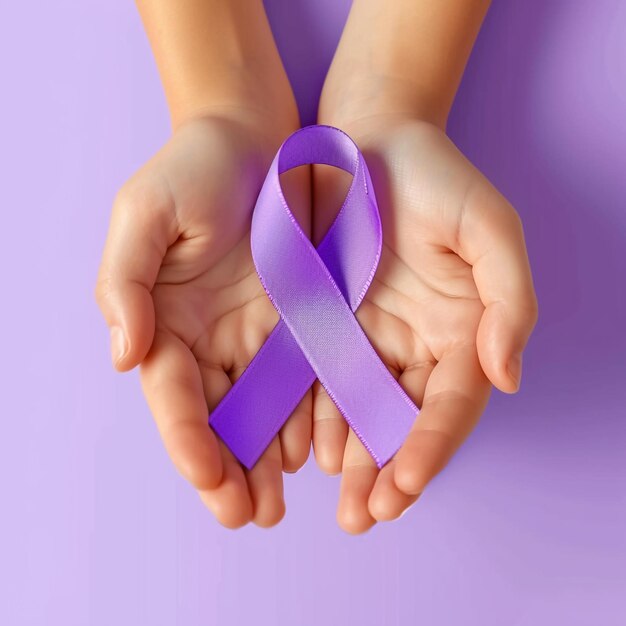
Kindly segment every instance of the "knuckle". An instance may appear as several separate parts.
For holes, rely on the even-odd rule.
[[[539,316],[539,303],[536,294],[533,289],[529,297],[528,306],[528,317],[531,327],[533,329],[538,320]]]
[[[110,276],[103,276],[98,278],[94,290],[94,296],[96,301],[101,308],[103,308],[104,304],[109,301],[111,294],[114,290],[113,282]]]
[[[516,209],[507,201],[505,205],[506,208],[504,213],[507,225],[514,231],[519,234],[523,234],[523,223],[520,215]]]
[[[531,286],[518,302],[516,307],[518,324],[520,325],[520,333],[523,329],[528,335],[532,331],[538,322],[539,314],[539,308],[537,298],[534,291]]]
[[[150,213],[168,210],[174,203],[174,199],[168,178],[162,170],[150,165],[141,169],[124,183],[117,192],[113,201],[113,210],[127,213],[135,213],[139,211],[144,211]]]
[[[137,185],[133,183],[131,179],[120,188],[116,194],[113,203],[113,210],[119,212],[134,212],[141,204],[141,195],[138,190]]]

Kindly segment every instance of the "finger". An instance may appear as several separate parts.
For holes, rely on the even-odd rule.
[[[315,458],[321,470],[329,475],[335,475],[341,471],[349,428],[347,423],[320,383],[317,380],[313,387],[313,445]]]
[[[144,359],[149,349],[154,335],[154,308],[150,291],[154,285],[163,258],[168,246],[176,239],[176,233],[172,232],[171,199],[168,193],[156,187],[148,192],[138,189],[136,185],[127,184],[115,200],[108,234],[96,286],[96,298],[110,330],[111,338],[111,354],[114,365],[120,371],[131,369]]]
[[[312,393],[310,389],[296,408],[279,433],[283,466],[283,471],[291,473],[298,471],[306,462],[310,452],[312,431]]]
[[[247,482],[242,467],[225,445],[220,441],[220,450],[223,461],[223,477],[217,488],[200,491],[200,496],[203,502],[216,518],[220,524],[230,529],[240,528],[252,520],[253,514],[253,504],[251,499]]]
[[[398,489],[395,483],[394,476],[396,461],[393,459],[380,470],[377,478],[368,500],[368,509],[372,517],[379,522],[395,520],[401,516],[409,507],[413,505],[419,496],[417,495],[408,495]]]
[[[283,493],[282,462],[280,443],[277,436],[272,442],[252,469],[245,472],[253,507],[253,521],[256,525],[266,528],[273,526],[280,522],[285,513],[285,505]]]
[[[504,392],[515,392],[520,385],[522,353],[537,320],[537,302],[524,240],[522,224],[516,212],[498,192],[489,186],[469,195],[459,231],[460,255],[472,265],[474,278],[485,309],[479,325],[477,337],[477,345],[480,363],[491,382]]]
[[[254,512],[254,504],[250,493],[250,489],[244,468],[224,443],[218,440],[224,469],[222,480],[216,488],[204,490],[200,493],[201,498],[204,503],[223,526],[234,529],[243,526],[253,520]],[[199,359],[198,364],[209,413],[213,411],[232,386],[232,381],[221,365],[213,363],[210,359]]]
[[[180,339],[171,334],[158,331],[149,353],[141,366],[141,380],[144,393],[166,448],[174,464],[182,475],[198,489],[214,488],[219,484],[222,474],[222,465],[216,437],[208,425],[208,411],[203,388],[203,384],[197,362],[188,348]]]
[[[337,522],[343,530],[351,534],[359,534],[365,532],[374,525],[376,521],[370,513],[368,507],[368,500],[378,474],[378,470],[372,458],[352,430],[350,430],[347,439],[344,456],[339,500],[337,512]]]
[[[380,472],[368,501],[368,507],[371,515],[378,521],[389,521],[399,518],[417,499],[418,495],[408,495],[398,489],[394,478],[396,462],[393,458]],[[426,385],[434,366],[434,361],[422,361],[414,364],[404,370],[400,376],[398,381],[402,387],[412,399],[419,408],[422,404]]]
[[[246,490],[246,497],[250,502],[250,521],[261,527],[267,528],[275,525],[283,518],[285,511],[282,471],[283,463],[280,439],[276,435],[251,470],[246,470],[242,467],[242,473]],[[205,392],[211,408],[215,407],[231,386],[235,384],[245,371],[245,367],[239,366],[229,369],[229,375],[219,366],[211,366],[203,359],[202,364],[203,379],[205,383]],[[218,396],[216,390],[216,385],[211,382],[211,377],[215,377],[217,370],[225,379],[224,388]],[[247,363],[251,358],[249,354],[245,354],[244,359]]]
[[[486,405],[491,388],[480,366],[474,345],[467,345],[454,348],[445,353],[431,374],[426,385],[422,407],[413,427],[396,457],[394,477],[397,486],[404,494],[415,495],[421,493],[427,484],[446,464],[474,427]]]
[[[421,407],[423,403],[426,386],[436,364],[435,360],[430,361],[424,361],[416,363],[404,369],[398,379],[398,382],[417,406]]]

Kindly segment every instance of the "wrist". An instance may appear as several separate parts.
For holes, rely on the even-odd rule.
[[[396,0],[386,3],[375,0],[355,0],[353,4],[327,78],[320,103],[319,114],[320,120],[328,119],[331,115],[347,122],[354,117],[369,117],[389,114],[409,116],[426,121],[444,129],[466,62],[490,0],[439,0],[434,3],[429,0]]]
[[[286,76],[272,75],[268,71],[263,77],[249,70],[243,70],[236,77],[232,71],[229,76],[216,84],[207,82],[192,93],[169,101],[171,123],[174,130],[194,119],[210,116],[230,118],[236,121],[243,121],[260,124],[268,133],[288,134],[299,127],[299,115],[296,101]]]
[[[261,117],[271,112],[275,117],[286,118],[297,126],[297,107],[264,10],[262,0],[136,0],[158,66],[174,129],[194,117],[246,110]]]
[[[450,108],[425,86],[391,76],[373,75],[362,75],[353,72],[348,80],[336,80],[331,71],[322,91],[318,111],[318,123],[333,125],[343,129],[359,127],[365,130],[371,122],[384,119],[411,119],[425,122],[445,131]]]

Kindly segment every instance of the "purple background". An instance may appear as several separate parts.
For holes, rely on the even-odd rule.
[[[92,298],[92,290],[114,190],[167,139],[169,131],[165,105],[148,45],[132,2],[59,1],[51,3],[4,2],[0,8],[0,77],[2,220],[0,326],[2,330],[0,500],[0,623],[8,625],[233,625],[408,624],[481,626],[562,624],[615,626],[626,624],[626,316],[624,243],[626,239],[626,5],[620,0],[504,0],[494,3],[471,59],[449,126],[453,139],[514,203],[524,218],[540,303],[540,322],[527,353],[523,389],[516,398],[495,394],[476,433],[408,515],[356,539],[341,533],[333,519],[339,482],[321,476],[311,461],[299,475],[287,478],[288,517],[274,530],[222,530],[170,465],[141,395],[136,374],[116,376],[109,365],[108,336]],[[313,121],[316,97],[349,6],[347,0],[273,0],[267,5],[307,123]]]

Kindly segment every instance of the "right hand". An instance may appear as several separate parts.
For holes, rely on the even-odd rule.
[[[362,151],[370,169],[379,204],[383,229],[383,244],[379,267],[356,316],[386,366],[421,410],[410,433],[394,458],[381,471],[321,387],[315,394],[313,444],[319,466],[329,474],[343,472],[338,509],[338,523],[348,532],[361,534],[377,522],[395,519],[414,503],[433,477],[442,470],[479,420],[490,395],[491,383],[509,394],[520,388],[521,355],[537,319],[537,303],[520,220],[512,206],[449,140],[442,129],[409,115],[379,113],[345,120],[328,113],[321,121],[346,129]],[[340,202],[345,173],[328,168],[313,169],[315,233],[318,241],[332,222]]]

